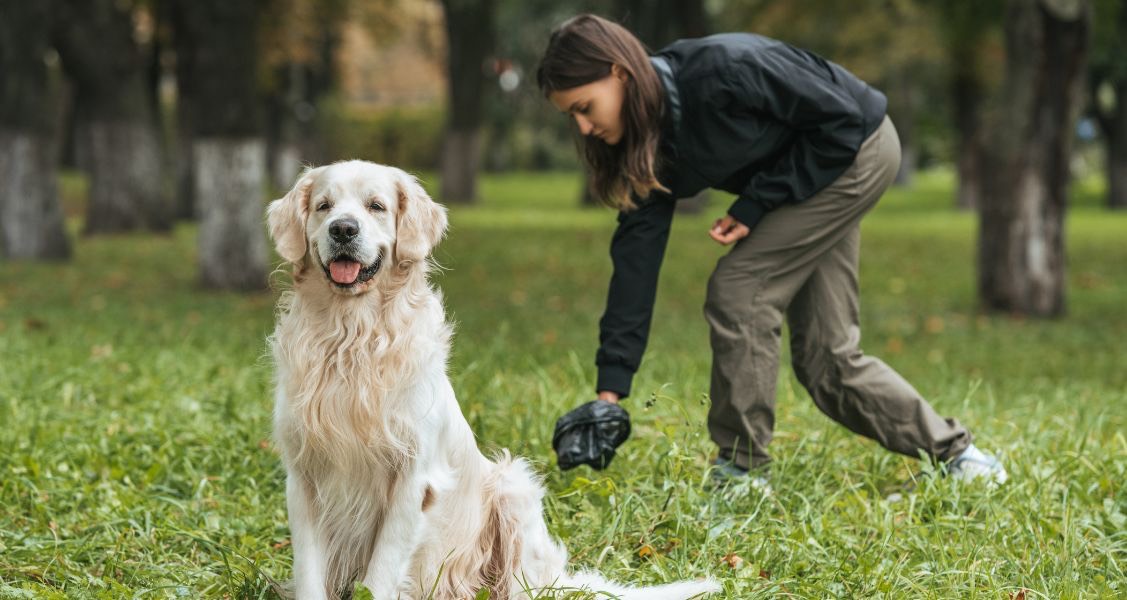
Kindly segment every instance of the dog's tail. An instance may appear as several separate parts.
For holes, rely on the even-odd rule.
[[[721,587],[716,581],[709,579],[694,581],[686,581],[648,587],[629,587],[605,580],[601,575],[591,572],[581,572],[576,574],[567,575],[562,583],[568,588],[585,590],[592,593],[600,600],[693,600],[702,599],[712,593],[720,591]]]

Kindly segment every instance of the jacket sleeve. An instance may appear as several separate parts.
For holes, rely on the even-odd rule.
[[[658,282],[658,277],[669,235],[675,204],[673,199],[663,195],[656,194],[632,212],[619,213],[618,226],[612,239],[610,252],[613,264],[613,272],[608,292],[606,308],[600,322],[600,346],[596,355],[598,370],[596,391],[613,391],[624,397],[629,395],[633,376],[639,366],[647,343]]]
[[[825,62],[811,55],[791,56],[787,52],[799,53],[796,48],[762,53],[756,61],[737,61],[732,66],[730,75],[742,108],[786,124],[796,132],[795,142],[779,158],[774,166],[753,176],[727,212],[738,221],[753,229],[765,213],[785,203],[805,200],[831,183],[852,164],[863,139],[866,126],[862,109],[845,87],[825,78],[828,71],[821,71],[813,61]]]

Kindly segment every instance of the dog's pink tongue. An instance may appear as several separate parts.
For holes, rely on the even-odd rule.
[[[334,282],[341,284],[351,284],[357,279],[362,265],[358,262],[346,260],[338,260],[330,263],[329,268],[331,276]]]

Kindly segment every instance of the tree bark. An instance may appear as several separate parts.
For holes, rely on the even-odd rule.
[[[494,46],[494,0],[443,0],[448,47],[448,114],[446,131],[441,159],[441,196],[443,201],[454,203],[471,203],[477,200],[476,176],[480,166],[480,130],[483,118],[482,104],[486,93],[486,79],[483,73],[483,66]]]
[[[334,68],[333,57],[339,41],[336,21],[326,17],[319,29],[316,59],[314,63],[308,64],[287,61],[275,68],[275,85],[269,92],[266,136],[267,142],[269,180],[276,189],[290,189],[303,164],[321,164],[328,160],[325,137],[320,126],[323,120],[318,118],[319,105],[335,84],[332,75]]]
[[[48,83],[47,69],[43,59],[49,46],[51,4],[47,2],[27,2],[23,0],[0,0],[0,93],[0,254],[11,259],[66,259],[72,251],[65,231],[63,215],[57,192],[57,169],[52,130],[55,107]]]
[[[702,0],[617,0],[616,9],[624,26],[633,32],[652,51],[656,51],[678,39],[706,36],[710,31],[707,14]],[[677,213],[690,214],[698,214],[704,211],[710,199],[710,190],[706,188],[692,197],[679,199],[676,208]]]
[[[954,101],[954,117],[956,128],[956,162],[958,174],[958,183],[956,201],[957,208],[964,210],[976,210],[980,203],[982,183],[982,130],[980,117],[983,96],[982,87],[976,74],[972,71],[956,66],[958,70],[952,82],[952,94]]]
[[[171,207],[165,198],[162,189],[162,148],[153,123],[135,119],[105,121],[97,119],[79,124],[77,135],[82,154],[87,159],[90,179],[89,200],[84,231],[88,234],[110,233],[146,229],[166,232],[172,225]]]
[[[1115,88],[1115,97],[1116,103],[1114,113],[1108,120],[1105,132],[1107,139],[1107,167],[1108,189],[1107,205],[1109,209],[1118,210],[1127,210],[1127,79],[1118,82]]]
[[[703,0],[617,0],[616,8],[620,22],[640,38],[654,52],[678,39],[704,36],[711,32]]]
[[[480,165],[480,129],[450,129],[445,134],[442,147],[441,164],[441,181],[442,197],[444,201],[458,203],[471,203],[477,200],[476,187],[477,172]]]
[[[81,166],[89,169],[90,189],[85,232],[89,234],[106,233],[143,229],[168,230],[172,224],[172,208],[162,191],[162,146],[147,84],[147,63],[134,40],[131,7],[114,0],[56,0],[54,40],[65,70],[73,82],[78,120],[76,144]]]
[[[160,7],[167,12],[173,34],[173,47],[175,51],[176,107],[175,111],[176,135],[174,147],[175,180],[174,189],[174,213],[178,219],[193,220],[197,218],[194,164],[193,156],[194,132],[192,109],[195,90],[192,74],[196,71],[195,60],[195,49],[200,43],[193,38],[193,33],[186,16],[178,4],[179,0],[165,0]]]
[[[262,231],[263,206],[260,201],[265,180],[265,143],[259,138],[236,139],[220,138],[205,138],[196,141],[194,147],[195,185],[200,197],[199,255],[202,283],[210,288],[246,290],[262,289],[266,282],[268,258],[268,247]]]
[[[918,167],[919,155],[917,147],[915,125],[916,99],[918,88],[908,70],[910,66],[905,65],[895,69],[890,76],[886,93],[888,100],[888,112],[895,125],[900,143],[902,157],[895,181],[895,185],[906,186],[910,185]]]
[[[987,74],[983,54],[990,54],[986,49],[991,30],[1004,21],[1004,0],[975,0],[975,2],[935,2],[937,24],[946,48],[946,57],[950,71],[948,85],[954,116],[956,163],[958,178],[955,207],[965,210],[973,210],[978,208],[982,192],[984,131],[983,126],[983,114],[985,106]]]
[[[199,255],[201,282],[205,287],[244,290],[263,289],[266,285],[268,254],[263,223],[266,150],[259,113],[257,28],[259,16],[268,3],[261,0],[234,2],[226,0],[177,0],[173,9],[184,49],[189,53],[186,77],[192,87],[185,106],[193,121],[192,165],[197,213],[200,217]]]
[[[1079,112],[1090,21],[1086,0],[1012,0],[1006,19],[1006,75],[1003,91],[1004,106],[999,107],[985,153],[985,170],[978,252],[980,301],[987,310],[1038,317],[1062,315],[1065,311],[1065,271],[1063,223],[1069,179],[1069,161],[1073,128]]]
[[[63,216],[57,193],[56,181],[55,150],[49,136],[26,132],[17,132],[0,126],[0,238],[2,254],[11,259],[65,259],[71,256],[70,243],[65,233]]]

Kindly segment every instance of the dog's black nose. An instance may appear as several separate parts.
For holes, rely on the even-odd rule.
[[[338,242],[345,242],[349,241],[358,235],[359,231],[359,222],[352,218],[340,218],[329,225],[329,232],[332,238]]]

